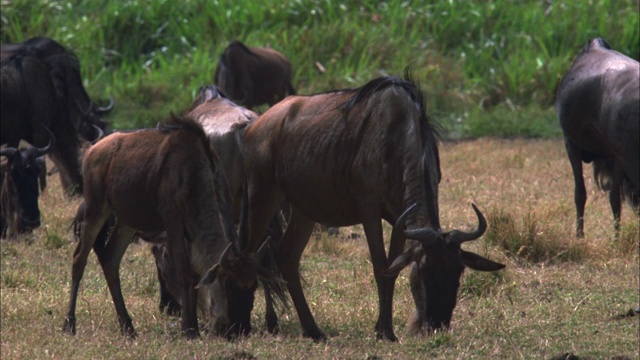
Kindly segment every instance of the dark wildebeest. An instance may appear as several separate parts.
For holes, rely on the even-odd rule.
[[[76,55],[53,40],[46,38],[33,38],[19,44],[2,44],[3,67],[2,102],[2,143],[15,147],[21,139],[29,142],[44,138],[37,124],[41,122],[52,130],[58,141],[56,148],[50,155],[59,170],[63,187],[71,194],[81,194],[82,184],[79,156],[80,158],[81,137],[89,141],[94,141],[100,138],[108,125],[102,116],[113,108],[113,101],[106,107],[96,107],[85,91],[80,74],[80,64]],[[32,66],[23,66],[25,58],[38,59],[47,69],[36,69]],[[51,92],[49,85],[42,87],[36,85],[45,82],[52,82],[55,93]],[[56,112],[48,111],[51,101],[55,102]],[[33,113],[44,113],[46,117],[40,116],[32,116]],[[11,103],[16,99],[20,99],[20,104]],[[31,143],[37,146],[45,146],[41,143]],[[32,83],[34,78],[38,83]]]
[[[361,223],[365,231],[378,290],[379,314],[375,329],[378,338],[397,340],[392,327],[392,303],[395,281],[400,270],[412,262],[416,262],[425,293],[424,308],[416,311],[424,316],[423,323],[432,328],[448,327],[455,306],[459,280],[465,265],[477,270],[490,271],[501,269],[505,266],[460,249],[463,242],[479,238],[486,229],[485,217],[475,208],[480,224],[477,230],[468,233],[460,231],[442,232],[439,225],[437,191],[440,174],[439,158],[434,127],[425,114],[423,95],[406,74],[406,80],[394,77],[383,77],[372,81],[359,89],[338,91],[310,96],[291,96],[271,108],[244,131],[244,153],[248,185],[248,241],[244,251],[254,251],[259,246],[270,220],[279,209],[284,197],[292,206],[290,221],[275,254],[277,264],[286,282],[303,328],[303,336],[324,340],[325,336],[316,324],[304,296],[300,282],[299,261],[316,221],[332,226],[347,226]],[[417,204],[416,211],[406,216],[407,231],[392,237],[388,258],[385,253],[381,218],[401,229],[405,224],[400,215],[413,204]],[[418,240],[404,253],[406,237]]]
[[[187,116],[191,117],[201,124],[209,140],[219,157],[227,179],[232,200],[232,220],[237,224],[239,220],[245,177],[242,153],[242,135],[247,124],[257,119],[257,115],[253,112],[237,105],[225,98],[215,86],[210,85],[201,88],[197,97],[194,101]],[[166,310],[170,314],[176,314],[180,308],[179,301],[172,295],[177,293],[178,280],[175,275],[168,251],[165,246],[157,245],[152,248],[152,252],[155,257],[160,287],[160,311]],[[263,282],[266,304],[266,322],[269,332],[277,332],[277,316],[273,307],[272,290],[280,300],[283,296],[283,289],[270,282]],[[282,227],[276,215],[269,228],[272,243],[276,243],[282,236]],[[268,257],[263,265],[269,268]],[[139,234],[144,239],[149,234]]]
[[[229,197],[220,164],[201,126],[192,119],[171,117],[157,128],[128,133],[114,133],[88,149],[83,162],[84,196],[85,208],[81,239],[74,253],[70,304],[63,330],[75,334],[75,311],[79,286],[91,248],[97,254],[113,299],[122,333],[134,336],[135,331],[122,296],[119,277],[119,265],[125,251],[137,231],[152,233],[166,231],[166,240],[178,277],[181,281],[180,294],[182,306],[181,332],[188,338],[198,337],[196,286],[203,287],[197,282],[201,275],[208,285],[214,319],[213,328],[219,335],[245,331],[251,321],[249,317],[259,270],[257,254],[238,253],[235,246],[237,238],[229,218]],[[106,245],[97,247],[96,237],[109,217],[114,213],[117,219],[115,227]]]
[[[30,231],[40,226],[40,212],[38,204],[39,192],[44,190],[46,186],[46,173],[42,171],[44,167],[44,155],[54,147],[55,138],[51,137],[50,142],[46,147],[42,148],[31,147],[20,149],[9,147],[0,150],[0,156],[6,157],[7,163],[2,165],[0,172],[0,237],[13,238],[20,234]],[[37,183],[40,182],[40,189]]]
[[[249,109],[259,105],[267,103],[271,106],[283,99],[287,94],[292,95],[296,94],[291,82],[291,65],[289,60],[279,52],[269,48],[250,48],[238,41],[231,41],[220,57],[214,76],[214,82],[229,99],[236,103]]]
[[[573,170],[575,185],[575,201],[577,212],[576,236],[584,237],[584,211],[586,200],[586,191],[583,177],[582,162],[593,162],[594,176],[598,187],[609,192],[609,198],[614,218],[615,236],[619,233],[622,194],[628,199],[637,212],[640,207],[639,159],[640,155],[640,63],[614,50],[602,38],[595,38],[588,42],[558,86],[556,97],[556,111],[564,134],[566,150]]]

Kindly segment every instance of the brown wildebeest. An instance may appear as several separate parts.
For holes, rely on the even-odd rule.
[[[240,253],[236,248],[237,237],[229,218],[229,196],[220,164],[201,126],[192,119],[171,117],[157,128],[128,133],[116,133],[105,138],[89,149],[83,162],[85,208],[81,239],[74,251],[69,309],[63,328],[64,332],[75,333],[76,326],[75,311],[79,286],[90,251],[94,249],[101,265],[114,302],[121,330],[125,334],[135,336],[135,331],[122,296],[119,277],[119,265],[125,251],[137,231],[152,233],[166,231],[166,240],[180,283],[180,297],[183,305],[181,327],[184,337],[194,338],[199,336],[196,308],[196,287],[203,287],[197,281],[202,275],[209,287],[214,320],[213,329],[219,334],[245,331],[250,322],[249,314],[253,305],[253,297],[260,269],[256,254]],[[113,233],[106,244],[97,244],[96,238],[105,223],[114,212],[117,219]]]
[[[244,152],[248,186],[248,241],[245,251],[253,251],[260,245],[269,221],[278,210],[284,197],[290,202],[292,210],[289,223],[275,255],[278,266],[285,280],[303,328],[303,335],[317,340],[324,339],[325,335],[316,324],[304,296],[300,282],[299,261],[316,221],[332,226],[347,226],[361,223],[364,227],[378,289],[379,315],[375,330],[378,338],[397,340],[392,327],[392,303],[395,281],[400,270],[415,261],[425,292],[424,309],[416,309],[424,317],[423,322],[431,328],[448,327],[455,305],[459,280],[465,265],[477,270],[494,271],[505,266],[460,249],[462,242],[476,239],[482,235],[486,227],[483,215],[476,209],[480,224],[477,230],[470,233],[458,231],[442,232],[439,225],[437,193],[440,168],[434,125],[425,114],[423,95],[406,74],[406,80],[394,77],[377,78],[358,89],[343,90],[310,96],[291,96],[271,108],[244,131]],[[385,253],[381,218],[401,229],[405,224],[400,215],[413,204],[417,204],[415,211],[406,217],[407,231],[392,237],[388,258]],[[418,240],[404,252],[406,237]]]
[[[39,194],[46,186],[46,174],[44,170],[44,155],[52,149],[55,143],[55,138],[51,136],[49,144],[43,148],[30,147],[21,149],[7,147],[0,150],[0,155],[7,159],[0,170],[0,237],[13,238],[20,234],[30,231],[40,226],[41,222],[38,201]]]
[[[269,48],[249,48],[239,41],[231,41],[220,57],[214,76],[214,83],[234,102],[249,109],[259,105],[267,103],[271,106],[283,99],[287,94],[292,95],[296,94],[291,82],[291,65],[289,60],[279,52]]]
[[[640,183],[639,179],[640,165],[640,63],[614,50],[602,38],[595,38],[588,42],[558,86],[556,97],[556,111],[564,134],[566,150],[573,170],[575,185],[575,201],[577,212],[576,233],[577,237],[584,237],[584,211],[586,200],[586,191],[583,177],[582,162],[593,162],[594,176],[598,187],[609,192],[609,198],[614,218],[615,235],[619,233],[622,195],[626,197],[637,212],[640,208]]]
[[[242,135],[247,124],[257,119],[257,115],[253,112],[237,105],[225,98],[215,86],[210,85],[201,88],[197,97],[194,101],[187,116],[192,117],[201,124],[209,140],[219,157],[229,185],[229,189],[233,199],[231,208],[233,221],[237,224],[239,220],[245,177],[242,153]],[[155,245],[152,250],[156,263],[160,288],[160,311],[166,310],[170,314],[179,313],[180,305],[179,299],[173,298],[177,293],[177,286],[179,282],[175,274],[168,250],[163,246]],[[271,332],[277,332],[277,317],[273,305],[272,291],[280,300],[284,295],[284,289],[277,283],[262,281],[265,291],[267,328]],[[282,237],[282,227],[277,215],[270,225],[269,233],[274,244]],[[147,238],[149,234],[140,234],[141,238]],[[269,267],[268,258],[263,265]]]
[[[49,155],[59,170],[63,187],[70,194],[82,194],[82,183],[79,156],[82,138],[94,142],[103,135],[108,124],[101,116],[113,109],[113,99],[107,107],[95,107],[82,84],[79,61],[75,54],[50,38],[37,37],[18,44],[2,44],[2,135],[1,143],[16,147],[20,140],[24,140],[36,146],[45,146],[47,136],[37,124],[41,123],[51,129],[57,139],[57,146]],[[38,68],[32,63],[40,61]]]

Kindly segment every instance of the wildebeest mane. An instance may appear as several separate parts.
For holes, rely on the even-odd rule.
[[[158,124],[157,128],[160,133],[167,134],[177,131],[184,131],[189,132],[195,135],[205,152],[213,174],[214,187],[218,202],[219,210],[223,218],[228,220],[223,222],[227,239],[237,244],[237,236],[232,226],[227,226],[231,221],[231,211],[230,207],[231,201],[231,195],[229,191],[229,186],[221,162],[215,150],[210,143],[204,130],[200,124],[192,116],[177,116],[173,113],[163,122]]]

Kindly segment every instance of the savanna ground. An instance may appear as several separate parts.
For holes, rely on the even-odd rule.
[[[133,244],[125,255],[121,270],[124,296],[139,335],[136,340],[127,340],[119,334],[114,307],[95,255],[91,255],[81,286],[77,311],[78,335],[69,336],[60,332],[67,308],[73,242],[68,226],[80,200],[65,200],[56,177],[51,177],[49,187],[41,199],[43,226],[27,237],[1,243],[1,359],[178,358],[211,359],[407,359],[427,358],[448,359],[548,359],[564,353],[573,353],[582,359],[639,358],[639,318],[624,315],[639,305],[638,219],[626,204],[623,210],[621,239],[613,240],[613,224],[606,194],[596,190],[589,167],[585,169],[588,191],[584,239],[574,239],[573,180],[561,140],[505,140],[483,139],[441,144],[443,175],[440,193],[441,218],[444,229],[475,227],[476,219],[469,203],[476,203],[489,219],[489,231],[479,240],[463,246],[508,265],[504,271],[489,274],[466,271],[463,278],[451,331],[427,337],[410,337],[405,325],[414,307],[408,287],[408,270],[401,272],[394,301],[394,322],[400,343],[376,342],[373,329],[377,313],[377,299],[367,247],[360,227],[342,228],[336,237],[316,232],[303,256],[306,295],[319,326],[330,336],[329,342],[317,344],[302,337],[295,310],[283,311],[279,336],[265,334],[263,322],[264,304],[259,294],[253,316],[254,331],[251,336],[231,343],[214,337],[188,342],[179,335],[179,321],[159,313],[156,274],[148,244]]]

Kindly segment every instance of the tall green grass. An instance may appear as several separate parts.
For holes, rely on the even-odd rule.
[[[412,65],[415,77],[420,79],[428,97],[429,112],[437,115],[451,136],[512,136],[545,137],[559,135],[552,108],[555,86],[589,37],[602,36],[616,49],[636,59],[640,58],[638,0],[550,1],[520,1],[506,0],[484,1],[410,1],[396,0],[373,2],[320,0],[266,1],[227,0],[145,1],[135,0],[99,1],[2,0],[1,42],[19,42],[33,36],[49,36],[74,49],[80,57],[86,85],[94,98],[103,99],[112,94],[118,104],[110,119],[116,128],[134,128],[153,125],[171,111],[178,112],[187,107],[199,87],[211,83],[218,56],[230,40],[238,39],[251,46],[271,46],[291,59],[294,70],[294,85],[299,93],[307,94],[345,87],[356,87],[382,74],[400,74],[406,65]]]

